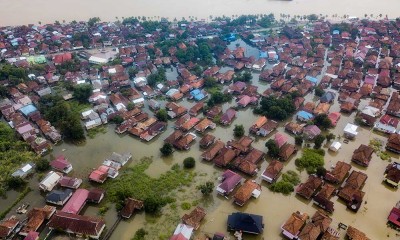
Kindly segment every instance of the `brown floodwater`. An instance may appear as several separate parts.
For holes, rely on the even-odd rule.
[[[153,156],[153,162],[145,172],[152,177],[157,177],[169,170],[174,163],[182,164],[184,158],[191,156],[198,160],[194,170],[197,174],[191,186],[173,192],[178,199],[174,208],[170,204],[163,209],[162,218],[155,218],[142,213],[137,214],[130,221],[122,221],[111,236],[111,240],[123,240],[132,238],[137,229],[144,227],[152,234],[146,239],[157,239],[161,235],[170,236],[182,215],[188,212],[181,209],[181,202],[197,203],[206,209],[207,215],[196,236],[200,237],[217,232],[226,232],[226,225],[227,217],[231,212],[239,211],[262,215],[264,217],[265,229],[263,234],[258,236],[245,236],[245,239],[283,239],[280,233],[280,225],[295,211],[301,211],[312,215],[317,209],[312,203],[299,198],[294,194],[286,196],[268,191],[266,183],[262,183],[262,195],[257,199],[252,199],[243,207],[234,206],[232,199],[226,199],[219,196],[214,192],[209,198],[203,198],[195,186],[210,179],[216,181],[222,170],[209,163],[201,162],[199,158],[201,153],[198,143],[201,136],[195,142],[190,151],[175,151],[172,157],[161,158],[159,151],[164,139],[173,131],[173,122],[170,121],[165,132],[149,143],[143,142],[128,135],[117,135],[114,131],[115,126],[111,124],[105,127],[109,130],[105,134],[100,133],[94,139],[90,139],[82,146],[77,146],[65,143],[55,147],[52,155],[56,156],[63,153],[75,167],[71,175],[85,179],[84,186],[88,186],[87,177],[91,170],[101,164],[105,158],[113,152],[131,152],[134,158],[130,163],[131,167],[142,157]],[[332,227],[336,228],[339,223],[355,226],[366,233],[372,239],[385,239],[392,240],[399,239],[395,231],[386,227],[386,219],[390,210],[399,199],[400,194],[382,183],[383,173],[388,162],[382,160],[374,153],[370,166],[366,168],[360,168],[353,165],[353,169],[360,169],[368,174],[368,178],[363,189],[366,193],[364,203],[357,214],[347,210],[345,205],[334,197],[335,211],[332,215],[333,220]],[[341,149],[336,153],[327,152],[325,159],[325,165],[328,169],[338,161],[350,162],[352,152],[361,144],[368,144],[371,138],[381,139],[385,144],[386,136],[376,134],[367,128],[360,128],[359,135],[347,144],[343,143],[343,137],[339,138],[343,144]],[[233,128],[235,124],[243,124],[247,134],[249,128],[258,117],[254,115],[251,108],[246,108],[241,110],[232,125],[228,127],[219,127],[209,132],[225,142],[233,138]],[[39,194],[37,186],[37,176],[30,182],[34,189],[23,201],[28,202],[33,206],[41,206],[45,204],[43,196]],[[353,122],[355,113],[342,116],[333,132],[336,136],[342,136],[345,124]],[[104,217],[109,228],[116,219],[116,212],[110,203],[111,208]],[[264,138],[256,138],[253,144],[255,148],[265,151],[265,141],[274,135],[274,133]],[[294,159],[302,154],[300,150],[292,159],[285,163],[284,171],[296,170]],[[0,210],[4,209],[17,196],[16,192],[11,192],[8,199],[0,200]],[[258,73],[253,73],[253,83],[259,87],[259,92],[263,92],[269,85],[258,81]],[[84,208],[84,215],[98,215],[98,206],[90,205]],[[260,175],[268,163],[269,159],[261,164],[261,170],[257,176],[252,178],[261,183]],[[177,77],[176,69],[167,69],[167,75],[170,80]],[[184,100],[179,103],[189,108],[196,103]],[[235,105],[235,100],[223,105],[224,110]],[[339,111],[339,105],[336,101],[329,111]],[[316,101],[313,94],[309,94],[305,101]],[[283,132],[283,126],[286,122],[282,122],[276,132]],[[308,175],[301,171],[302,182],[306,180]],[[392,160],[398,161],[399,155],[392,154]],[[362,100],[360,108],[367,104],[367,100]],[[249,55],[255,50],[247,46]],[[222,73],[230,68],[222,68]],[[294,139],[290,138],[290,142],[294,143]]]
[[[374,0],[295,0],[291,1],[279,0],[217,0],[219,1],[205,0],[201,1],[195,0],[187,0],[183,1],[173,0],[115,0],[111,2],[107,0],[87,0],[83,1],[79,0],[58,1],[44,0],[0,0],[0,25],[15,25],[32,23],[36,24],[40,21],[43,23],[51,23],[57,21],[87,20],[92,17],[98,16],[105,21],[114,21],[123,17],[138,16],[145,16],[154,20],[159,20],[160,17],[166,17],[172,20],[175,18],[180,19],[184,17],[187,19],[191,16],[196,18],[209,20],[209,16],[228,16],[246,14],[259,14],[274,13],[278,18],[281,13],[293,15],[320,14],[331,16],[336,14],[340,17],[346,14],[351,16],[364,17],[365,14],[376,16],[380,14],[386,15],[390,18],[395,18],[399,16],[398,11],[400,4],[399,0],[387,0],[383,2]]]

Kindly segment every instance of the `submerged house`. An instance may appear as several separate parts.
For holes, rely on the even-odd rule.
[[[51,171],[46,175],[46,176],[39,184],[39,186],[40,190],[45,191],[51,191],[58,183],[62,177],[62,174],[57,172]]]
[[[268,166],[262,174],[261,176],[263,180],[267,181],[267,182],[271,183],[275,182],[283,168],[283,163],[279,161],[275,160],[273,160]]]
[[[390,163],[386,168],[384,174],[384,180],[389,184],[394,187],[398,187],[400,183],[400,163],[396,162],[392,162],[394,163]]]
[[[287,221],[281,225],[282,234],[287,238],[290,239],[298,239],[298,235],[299,235],[301,230],[306,223],[306,222],[309,217],[306,213],[302,213],[298,211],[294,213],[293,213]]]
[[[363,144],[361,144],[355,151],[354,149],[353,155],[351,161],[361,166],[366,167],[368,166],[372,158],[372,154],[373,154],[374,150],[373,148]]]
[[[64,189],[66,190],[53,190],[49,193],[46,196],[46,202],[57,205],[62,206],[69,200],[72,195],[72,190],[68,189]]]
[[[67,174],[73,170],[71,163],[62,155],[60,155],[54,160],[50,162],[51,167],[56,170],[59,171],[63,172],[63,173]]]
[[[143,201],[137,200],[132,198],[128,198],[125,200],[125,204],[120,213],[121,217],[128,219],[132,216],[136,209],[137,210],[141,210],[143,207]]]
[[[216,187],[217,193],[218,193],[224,196],[226,196],[230,194],[242,180],[242,177],[238,174],[230,170],[226,170],[222,175],[221,178],[221,183]]]
[[[259,215],[250,214],[246,213],[236,212],[228,216],[227,227],[229,231],[241,231],[245,233],[255,234],[259,234],[262,233],[264,228],[263,217]]]
[[[193,227],[194,230],[197,230],[200,226],[201,222],[204,218],[206,216],[206,212],[205,209],[202,208],[197,206],[196,208],[192,210],[189,214],[185,214],[182,218],[182,222],[187,225]]]
[[[260,196],[261,192],[261,185],[258,184],[252,180],[247,180],[238,190],[234,196],[234,203],[240,206],[242,206],[252,197],[257,198]]]
[[[63,231],[67,233],[74,234],[78,236],[82,236],[84,235],[94,239],[99,239],[102,233],[106,226],[104,220],[100,218],[80,215],[63,212],[57,212],[51,219],[48,224],[48,226],[51,230],[55,229]]]

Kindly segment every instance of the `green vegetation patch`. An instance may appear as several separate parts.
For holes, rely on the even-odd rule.
[[[0,178],[0,195],[5,196],[6,192],[10,187],[14,188],[18,188],[20,186],[10,186],[9,180],[13,180],[11,174],[15,171],[25,163],[29,162],[36,163],[40,159],[34,152],[30,151],[30,147],[25,143],[17,139],[13,130],[8,126],[4,123],[0,123],[0,169],[1,173]]]
[[[308,148],[304,149],[303,154],[300,158],[296,159],[295,163],[297,167],[301,170],[305,170],[310,174],[316,173],[317,169],[324,166],[324,151],[320,149],[313,149]]]
[[[294,171],[290,170],[283,174],[281,180],[270,185],[270,187],[269,187],[271,191],[276,192],[283,193],[281,194],[287,195],[294,191],[294,186],[295,186],[300,183],[300,179],[298,174]]]
[[[124,200],[128,197],[132,197],[140,200],[144,200],[145,209],[149,207],[147,212],[156,212],[163,206],[174,201],[172,191],[184,186],[189,186],[194,177],[194,174],[184,170],[178,165],[174,165],[169,171],[157,178],[152,178],[145,173],[145,170],[149,167],[152,162],[152,158],[142,158],[138,164],[121,173],[117,179],[113,179],[107,182],[104,186],[107,191],[109,200],[117,204],[117,209],[120,209],[123,205]]]

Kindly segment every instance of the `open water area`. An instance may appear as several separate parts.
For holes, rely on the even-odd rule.
[[[196,203],[206,209],[207,215],[196,235],[200,239],[204,239],[205,234],[211,235],[216,232],[222,232],[234,239],[226,230],[226,222],[229,214],[238,211],[262,215],[264,219],[265,228],[264,233],[258,236],[245,235],[243,239],[284,239],[281,233],[280,226],[288,219],[292,212],[299,211],[312,215],[318,208],[311,202],[298,197],[293,193],[287,196],[269,191],[266,183],[261,181],[260,175],[269,163],[269,158],[262,162],[259,173],[252,178],[262,185],[262,193],[258,199],[251,199],[244,207],[237,207],[231,198],[227,199],[218,195],[214,192],[210,197],[204,198],[195,186],[208,180],[212,180],[217,184],[217,179],[223,171],[210,163],[202,162],[200,158],[201,151],[198,143],[201,138],[200,134],[189,151],[175,151],[172,157],[162,158],[159,151],[164,139],[173,131],[173,121],[169,121],[166,131],[150,142],[145,142],[127,135],[119,135],[114,132],[115,125],[111,124],[106,126],[108,132],[97,134],[94,139],[88,139],[83,145],[79,146],[63,143],[55,147],[51,155],[56,156],[61,154],[66,156],[75,168],[70,175],[84,179],[83,187],[91,187],[87,179],[90,172],[102,163],[105,158],[114,152],[132,152],[133,158],[129,164],[133,167],[142,157],[153,157],[153,162],[145,172],[150,176],[156,178],[167,171],[176,163],[182,165],[183,159],[190,156],[196,158],[196,166],[193,171],[197,173],[191,186],[173,193],[177,196],[176,208],[172,209],[170,205],[164,207],[160,218],[151,217],[142,212],[135,215],[128,221],[122,221],[111,236],[110,240],[123,240],[132,238],[136,230],[143,227],[151,233],[146,239],[157,239],[161,235],[166,234],[170,236],[183,214],[190,211],[183,211],[179,205],[183,202]],[[368,178],[363,190],[366,194],[360,210],[356,214],[346,209],[346,205],[339,201],[336,196],[332,200],[335,204],[335,211],[331,216],[333,220],[331,225],[334,229],[341,223],[354,226],[364,232],[371,239],[378,240],[383,239],[394,240],[399,239],[398,232],[386,227],[386,219],[391,209],[399,199],[400,193],[383,183],[383,174],[388,162],[381,159],[374,153],[369,168],[360,168],[352,163],[352,170],[361,170],[367,174]],[[369,144],[370,139],[377,138],[386,143],[387,137],[376,133],[369,129],[360,127],[358,137],[344,144],[343,129],[347,123],[353,123],[355,114],[347,115],[343,113],[335,129],[330,130],[342,144],[342,147],[336,154],[327,150],[329,144],[322,147],[326,150],[325,161],[325,168],[329,169],[339,161],[350,162],[353,151],[361,144]],[[231,125],[227,127],[217,126],[217,128],[208,132],[225,142],[233,139],[233,129],[235,124],[243,124],[247,134],[250,127],[259,116],[254,115],[252,108],[247,107],[239,110],[237,117]],[[30,182],[34,190],[22,201],[34,206],[43,206],[45,203],[44,196],[39,194],[37,175]],[[255,140],[251,146],[266,152],[265,142],[277,132],[284,132],[285,122],[280,122],[280,127],[270,135],[262,138],[253,136]],[[117,218],[117,214],[112,204],[107,204],[111,208],[104,216],[108,229]],[[257,55],[258,51],[240,40],[231,43],[229,47],[234,48],[237,44],[246,48],[245,52],[246,56]],[[259,72],[253,72],[252,84],[256,85],[260,93],[269,88],[269,84],[258,80]],[[289,161],[285,162],[283,172],[290,170],[296,170],[295,159],[300,156],[302,151],[298,151]],[[8,192],[8,199],[0,199],[0,210],[4,209],[17,196],[17,192]],[[84,208],[84,215],[98,215],[99,206],[90,205]],[[177,73],[175,68],[167,68],[167,79],[176,79]],[[178,103],[188,108],[196,103],[185,99]],[[332,106],[330,112],[340,111],[337,99]],[[223,110],[236,105],[234,99],[230,103],[223,104]],[[317,101],[312,92],[306,96],[306,101]],[[305,171],[300,173],[302,182],[306,180],[308,176]],[[392,161],[398,161],[400,156],[392,154]],[[366,105],[368,100],[362,100],[359,109]],[[220,72],[224,72],[232,68],[224,67]],[[289,136],[289,142],[294,143],[294,138]],[[146,104],[144,110],[151,113]],[[342,231],[342,239],[344,239],[344,231]],[[272,64],[265,67],[271,68]]]
[[[104,0],[70,0],[66,1],[56,0],[0,0],[0,26],[28,24],[49,23],[56,21],[87,20],[92,17],[99,17],[105,21],[111,21],[122,20],[122,17],[139,16],[144,16],[152,20],[158,20],[162,17],[166,17],[171,21],[176,17],[179,21],[183,17],[189,20],[189,16],[199,19],[210,20],[210,16],[227,16],[247,14],[263,14],[274,13],[277,18],[281,13],[292,16],[296,15],[321,14],[330,18],[336,14],[338,20],[345,15],[362,17],[366,14],[376,17],[381,14],[390,18],[395,18],[399,16],[400,2],[397,0],[387,0],[383,1],[371,0],[355,0],[351,1],[345,0],[272,0],[201,0],[116,0],[112,1]]]

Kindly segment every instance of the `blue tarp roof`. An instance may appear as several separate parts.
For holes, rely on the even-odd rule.
[[[26,116],[27,116],[32,113],[36,111],[37,111],[37,109],[34,105],[30,104],[30,105],[25,106],[21,108],[20,109],[21,112]]]
[[[315,85],[318,81],[318,79],[314,77],[310,76],[306,76],[306,79],[314,83]]]
[[[297,116],[301,117],[301,118],[309,120],[313,118],[313,115],[312,114],[302,110],[303,111],[299,111],[297,114]]]

